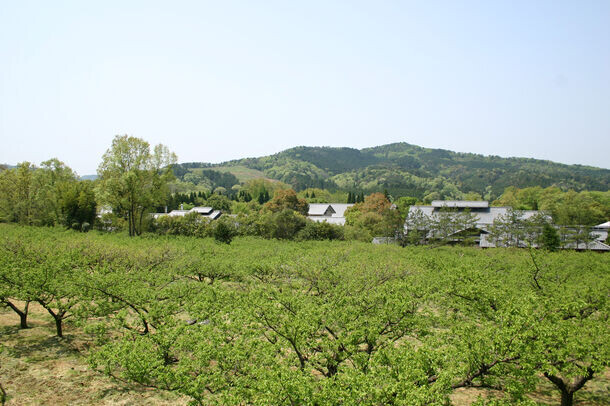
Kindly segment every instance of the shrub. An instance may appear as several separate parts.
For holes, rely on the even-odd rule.
[[[308,221],[303,229],[300,230],[297,236],[298,240],[344,240],[344,231],[342,226],[335,225],[325,222],[318,222]]]
[[[233,238],[237,233],[234,224],[228,220],[222,218],[214,223],[213,230],[212,234],[215,240],[222,243],[230,244]]]

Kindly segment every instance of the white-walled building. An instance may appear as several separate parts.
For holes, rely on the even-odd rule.
[[[355,204],[347,203],[310,203],[307,218],[317,222],[327,222],[331,224],[341,225],[345,225],[345,211]]]
[[[452,210],[448,216],[459,214],[468,211],[474,219],[468,229],[452,229],[450,235],[458,235],[466,231],[475,236],[474,242],[483,248],[489,248],[501,245],[506,245],[506,241],[494,239],[490,234],[494,221],[507,218],[513,209],[509,207],[491,207],[487,201],[445,201],[437,200],[428,205],[417,205],[409,207],[409,216],[417,214],[420,218],[416,226],[417,230],[413,230],[413,225],[410,225],[410,219],[408,215],[405,225],[405,234],[414,231],[423,232],[423,239],[434,238],[430,225],[447,209]],[[577,249],[586,249],[598,251],[610,251],[610,246],[605,244],[610,226],[610,222],[601,224],[592,228],[591,234],[595,238],[589,242],[571,242],[564,244],[562,248]],[[519,216],[520,221],[530,220],[537,216],[541,216],[550,222],[551,218],[540,211],[530,210],[519,210],[514,212]],[[515,242],[517,246],[527,247],[528,243],[524,240]],[[455,241],[460,240],[456,236]]]
[[[173,210],[168,213],[153,213],[152,217],[156,219],[162,216],[178,217],[182,217],[188,214],[192,213],[196,213],[203,217],[208,218],[212,220],[218,219],[223,213],[219,210],[215,210],[211,207],[194,207],[189,210]]]

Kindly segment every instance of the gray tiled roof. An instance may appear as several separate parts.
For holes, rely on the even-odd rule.
[[[446,200],[434,200],[431,204],[432,207],[436,207],[438,208],[442,207],[455,208],[485,208],[489,207],[489,201],[468,201]]]
[[[311,203],[313,204],[309,204],[309,206],[308,215],[313,216],[321,216],[325,214],[328,209],[331,205],[328,203]],[[331,206],[332,211],[334,211],[334,208],[333,210]]]
[[[330,206],[332,212],[331,217],[344,217],[344,214],[348,207],[355,205],[351,203],[311,203],[309,205],[308,216],[323,216]]]
[[[194,207],[189,211],[192,212],[196,212],[200,214],[209,214],[213,212],[213,208],[211,207]]]
[[[185,216],[188,212],[188,210],[172,210],[168,215],[172,217],[177,216]]]
[[[348,208],[353,206],[355,204],[351,203],[330,203],[331,207],[334,209],[335,213],[334,215],[333,213],[333,217],[344,217],[345,212]]]

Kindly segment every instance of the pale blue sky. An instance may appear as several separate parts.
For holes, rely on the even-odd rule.
[[[556,1],[328,1],[18,1],[0,0],[0,162],[40,161],[56,156],[81,174],[93,174],[115,134],[128,134],[167,145],[178,154],[180,162],[197,161],[217,162],[244,157],[265,155],[298,145],[364,147],[402,141],[423,146],[503,156],[523,156],[609,168],[610,136],[610,1]]]

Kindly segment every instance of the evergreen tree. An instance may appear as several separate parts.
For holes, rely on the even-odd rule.
[[[557,251],[560,246],[561,241],[558,233],[556,229],[546,222],[543,226],[543,229],[541,239],[541,246],[546,249],[550,251]]]
[[[269,192],[265,189],[263,189],[263,191],[259,194],[258,199],[259,204],[263,204],[270,200]]]

